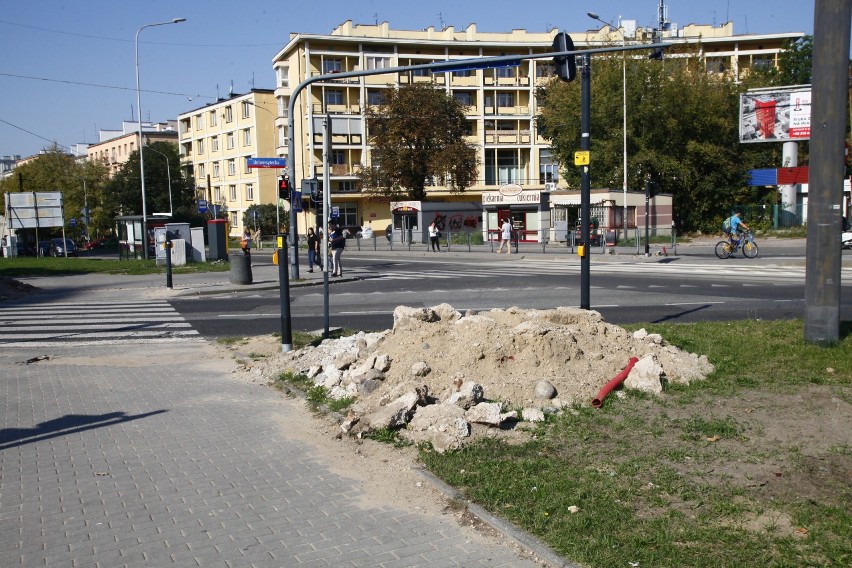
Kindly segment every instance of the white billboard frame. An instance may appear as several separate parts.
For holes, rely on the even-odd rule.
[[[5,196],[7,225],[9,229],[18,229],[64,227],[64,201],[62,192],[20,192],[10,193],[6,192]]]
[[[798,85],[750,90],[740,95],[739,124],[739,137],[741,143],[801,141],[810,139],[811,97],[811,85]]]

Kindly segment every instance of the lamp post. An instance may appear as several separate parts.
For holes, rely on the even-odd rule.
[[[159,154],[164,157],[166,161],[167,171],[167,178],[169,198],[169,211],[168,215],[170,218],[173,213],[172,190],[171,185],[169,157],[164,153],[156,150],[152,147],[146,145],[140,147]],[[165,213],[152,213],[152,215],[159,216],[165,216]]]
[[[146,28],[184,22],[186,18],[176,18],[169,21],[143,25],[137,31],[135,35],[135,62],[137,103],[139,147],[140,175],[142,202],[142,228],[143,258],[148,260],[147,225],[146,191],[144,169],[144,160],[142,148],[144,144],[143,140],[142,123],[141,97],[138,48],[140,33]]]
[[[627,195],[628,184],[627,179],[627,125],[626,112],[627,108],[626,93],[626,61],[624,52],[622,52],[623,97],[623,196],[624,200],[623,207],[623,218],[625,241],[628,239],[628,231],[627,218],[628,214]],[[588,12],[587,16],[612,28],[610,24],[602,20],[596,13]],[[622,46],[626,47],[626,40],[623,29],[619,26],[618,30],[622,37]]]

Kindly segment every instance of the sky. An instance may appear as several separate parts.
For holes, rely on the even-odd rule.
[[[387,21],[392,28],[415,30],[452,25],[460,30],[475,22],[479,31],[500,32],[515,29],[543,32],[555,27],[573,33],[601,27],[585,14],[594,11],[605,21],[636,20],[638,25],[652,27],[656,24],[658,0],[536,0],[533,4],[515,0],[465,0],[414,2],[395,0],[317,0],[306,2],[275,0],[252,3],[217,0],[25,0],[0,0],[0,118],[0,156],[31,156],[55,142],[66,149],[75,143],[97,143],[99,130],[119,130],[123,121],[137,121],[135,35],[143,25],[186,18],[183,23],[144,28],[138,41],[142,120],[160,122],[208,104],[230,92],[243,93],[252,88],[274,89],[273,57],[287,42],[291,32],[326,34],[345,20],[368,24]],[[735,34],[794,32],[813,33],[813,0],[667,0],[668,19],[681,27],[689,23],[718,25],[733,20]]]

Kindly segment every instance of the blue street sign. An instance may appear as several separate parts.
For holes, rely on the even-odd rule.
[[[293,190],[292,195],[292,205],[295,212],[302,212],[302,192]]]
[[[201,213],[206,213],[208,209],[208,204],[206,200],[198,200],[198,212]]]
[[[247,168],[286,168],[286,158],[279,158],[247,158]]]
[[[77,222],[76,218],[70,218],[69,222],[69,226],[72,227],[76,227],[77,223]]]

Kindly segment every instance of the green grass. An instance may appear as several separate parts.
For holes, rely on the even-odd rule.
[[[98,273],[134,275],[157,274],[166,272],[165,266],[158,267],[154,259],[144,260],[129,260],[103,259],[82,257],[60,258],[46,257],[42,258],[28,257],[19,257],[7,259],[0,259],[0,272],[9,277],[30,276],[43,276]],[[225,262],[209,262],[205,263],[192,263],[182,266],[173,266],[173,274],[183,274],[201,272],[221,272],[230,270],[229,264]]]
[[[799,566],[839,566],[852,564],[852,495],[849,488],[849,444],[841,442],[828,448],[816,458],[816,467],[797,442],[765,442],[766,429],[773,427],[772,405],[817,390],[824,396],[850,402],[852,372],[852,327],[844,322],[839,344],[824,348],[803,341],[802,321],[744,321],[724,323],[642,325],[686,350],[707,355],[718,368],[708,379],[689,386],[668,386],[662,399],[632,396],[613,398],[599,411],[584,406],[553,417],[537,428],[535,438],[521,444],[489,439],[454,453],[439,454],[423,447],[420,458],[430,470],[479,504],[534,534],[567,559],[597,568],[637,565],[642,567]],[[734,413],[751,405],[768,404],[763,424],[747,412]],[[754,529],[749,520],[769,518],[769,529]],[[813,470],[827,477],[815,482]]]

